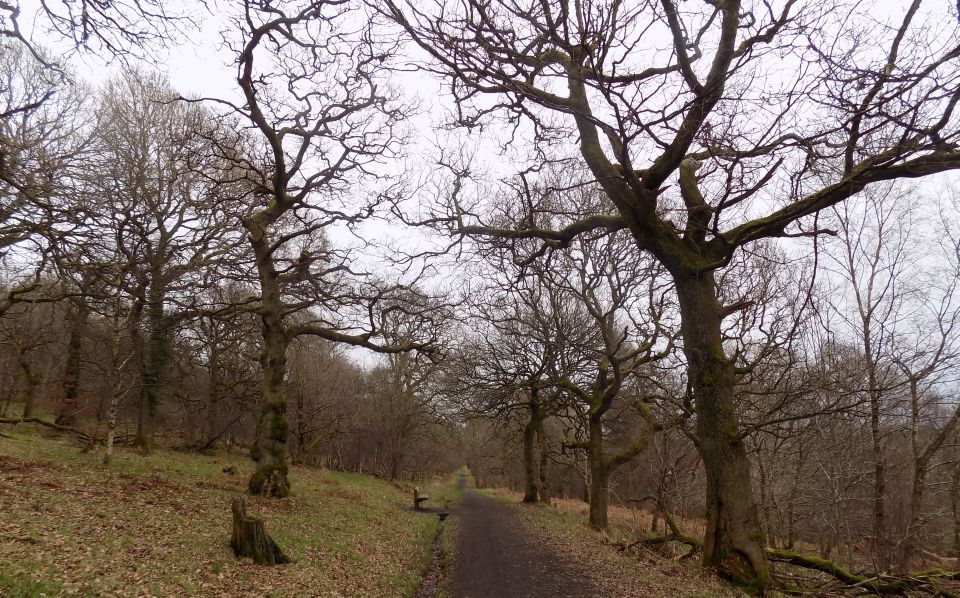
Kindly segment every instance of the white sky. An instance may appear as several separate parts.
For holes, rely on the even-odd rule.
[[[154,48],[140,66],[161,71],[168,75],[174,87],[181,93],[228,99],[237,98],[237,93],[231,54],[221,48],[221,31],[229,27],[229,23],[221,11],[214,15],[204,12],[195,15],[201,26],[199,31],[186,31],[182,42],[169,49]],[[437,127],[445,115],[440,83],[422,75],[410,74],[397,78],[397,82],[421,109],[421,114],[410,123],[417,132],[417,142],[408,152],[412,159],[409,165],[414,172],[425,167],[425,161],[417,162],[432,146],[429,140],[437,136]],[[117,60],[110,63],[88,52],[72,53],[68,63],[80,79],[97,84],[117,73],[124,67]],[[38,0],[23,0],[20,24],[24,33],[38,43],[50,49],[56,55],[68,49],[57,37],[48,35],[43,26],[34,23],[32,18],[39,5]],[[368,225],[363,233],[382,239],[393,239],[409,243],[422,233],[376,223]],[[926,179],[921,185],[921,191],[939,189],[947,181],[957,179],[953,174]],[[481,167],[497,170],[494,150],[481,148]],[[900,15],[907,0],[896,0],[880,4],[882,8]],[[370,359],[357,352],[359,361],[369,363]],[[798,246],[809,248],[809,242],[801,241]],[[344,236],[337,241],[348,241],[349,237]],[[946,6],[948,0],[941,0]]]

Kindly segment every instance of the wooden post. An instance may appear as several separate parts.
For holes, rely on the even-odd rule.
[[[232,499],[233,524],[231,545],[237,557],[248,557],[258,564],[266,565],[285,564],[291,562],[271,537],[266,533],[263,521],[258,518],[248,516],[246,512],[246,497],[242,495]]]
[[[424,495],[420,495],[418,487],[414,487],[413,492],[413,504],[414,510],[421,510],[421,503],[425,501],[429,500],[429,496]]]

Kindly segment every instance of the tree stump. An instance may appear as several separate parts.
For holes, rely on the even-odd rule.
[[[291,562],[265,530],[264,524],[261,519],[248,516],[246,512],[246,497],[242,495],[232,499],[233,524],[231,545],[237,557],[250,557],[256,564],[268,565],[285,564]]]

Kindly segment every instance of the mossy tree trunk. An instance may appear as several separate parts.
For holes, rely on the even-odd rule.
[[[591,415],[589,425],[588,458],[590,473],[589,502],[589,525],[598,530],[605,530],[608,526],[609,483],[609,471],[604,458],[603,441],[602,418]]]
[[[146,341],[143,353],[142,380],[135,445],[148,455],[153,448],[156,415],[164,393],[168,368],[171,356],[170,318],[165,314],[166,287],[161,273],[155,271],[147,294],[146,313]]]
[[[742,437],[734,402],[734,393],[736,377],[734,362],[724,352],[721,329],[723,309],[718,299],[713,272],[674,273],[681,315],[681,325],[688,371],[688,379],[697,414],[696,436],[705,467],[707,486],[707,526],[705,534],[703,563],[708,566],[715,566],[740,583],[760,591],[773,585],[764,549],[765,540],[752,487],[750,463]]]
[[[286,356],[289,340],[283,318],[284,308],[278,276],[272,259],[267,224],[276,220],[269,211],[245,222],[254,252],[261,291],[261,319],[263,342],[260,359],[262,374],[261,390],[262,406],[255,439],[250,454],[255,463],[255,470],[249,481],[249,490],[252,494],[282,498],[290,495],[287,456],[288,422],[284,383],[287,363]]]
[[[64,369],[63,384],[64,397],[55,423],[62,426],[73,427],[79,414],[79,406],[81,362],[83,350],[83,339],[87,330],[89,318],[89,308],[86,298],[82,294],[74,301],[70,316],[70,325]]]
[[[536,440],[538,431],[542,425],[543,417],[542,410],[539,399],[539,389],[534,384],[530,390],[530,398],[527,405],[530,413],[523,432],[523,449],[525,480],[525,488],[523,502],[528,503],[538,502],[540,489],[538,466],[538,461],[536,455]]]

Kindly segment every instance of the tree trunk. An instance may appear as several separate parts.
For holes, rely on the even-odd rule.
[[[121,393],[118,382],[114,386],[113,392],[110,399],[107,420],[107,431],[105,445],[105,452],[103,461],[104,465],[109,465],[112,459],[113,454],[117,415],[119,401],[121,397]]]
[[[27,361],[23,361],[22,366],[25,376],[25,388],[23,396],[24,398],[22,418],[30,418],[34,416],[35,403],[36,397],[36,391],[38,384],[38,377],[34,372],[31,364]]]
[[[588,460],[590,471],[589,504],[590,502],[589,517],[590,526],[598,530],[606,530],[608,526],[609,476],[610,471],[604,461],[602,419],[591,414],[589,429],[588,452]]]
[[[123,370],[126,360],[122,360],[122,338],[123,330],[121,326],[119,314],[120,303],[119,293],[114,303],[113,328],[113,339],[111,355],[111,361],[113,381],[109,404],[107,419],[107,431],[103,463],[108,466],[112,460],[117,418],[118,405],[124,393],[123,388]],[[133,312],[127,316],[132,319]]]
[[[212,449],[217,437],[222,434],[218,421],[219,411],[219,405],[221,400],[220,391],[220,354],[215,341],[210,343],[208,361],[208,381],[205,431],[204,435],[205,439],[200,444],[201,448]]]
[[[264,322],[264,343],[261,359],[263,372],[262,389],[263,406],[254,443],[251,449],[251,456],[256,463],[255,471],[248,483],[251,494],[275,497],[287,497],[290,492],[286,454],[288,432],[287,407],[283,390],[283,381],[286,370],[286,358],[287,340],[282,330],[277,330],[271,321],[271,317],[265,314],[263,318]]]
[[[71,314],[69,335],[63,382],[64,397],[59,413],[55,421],[59,425],[70,427],[75,427],[80,408],[79,403],[79,388],[83,339],[86,333],[89,316],[89,309],[85,297],[80,296],[76,302],[76,308]]]
[[[261,237],[254,243],[261,286],[263,308],[261,315],[263,335],[263,345],[260,359],[262,370],[262,411],[250,455],[256,464],[254,473],[249,481],[249,489],[252,494],[282,498],[290,495],[287,459],[286,455],[288,434],[287,406],[283,388],[286,371],[286,354],[289,343],[283,321],[283,306],[276,274],[273,270],[265,237]]]
[[[773,582],[764,550],[765,537],[760,523],[751,480],[749,459],[742,439],[734,403],[735,367],[724,351],[721,332],[722,306],[718,300],[713,272],[674,274],[681,313],[683,347],[687,362],[688,379],[697,412],[696,436],[705,467],[707,486],[707,520],[704,542],[703,565],[716,567],[722,574],[751,590],[762,593],[772,586]]]
[[[900,548],[899,568],[902,573],[910,573],[911,558],[918,552],[921,544],[922,520],[922,508],[924,495],[926,474],[927,468],[925,463],[916,463],[912,483],[911,499],[909,509],[909,517],[905,535]]]
[[[875,375],[871,373],[869,383],[872,389],[870,393],[870,409],[871,443],[873,462],[873,495],[872,499],[873,515],[873,550],[879,571],[885,571],[889,564],[886,530],[885,498],[886,492],[885,460],[880,423],[880,394],[876,387]]]
[[[540,407],[538,401],[538,389],[532,387],[530,400],[528,404],[530,416],[523,433],[523,450],[525,477],[525,489],[523,503],[533,503],[538,501],[539,493],[539,484],[535,444],[536,435],[541,421]]]
[[[171,356],[169,321],[164,312],[165,286],[159,279],[159,275],[155,274],[149,290],[146,308],[147,341],[144,353],[140,402],[138,414],[138,425],[135,445],[148,454],[152,452],[156,414],[161,401],[165,385],[167,368]]]
[[[539,471],[539,501],[543,503],[550,504],[551,496],[547,479],[548,461],[548,451],[546,438],[542,418],[537,431],[537,443],[540,454]]]
[[[953,552],[954,556],[960,557],[960,465],[955,465],[952,473],[950,490],[951,510],[953,518]]]

